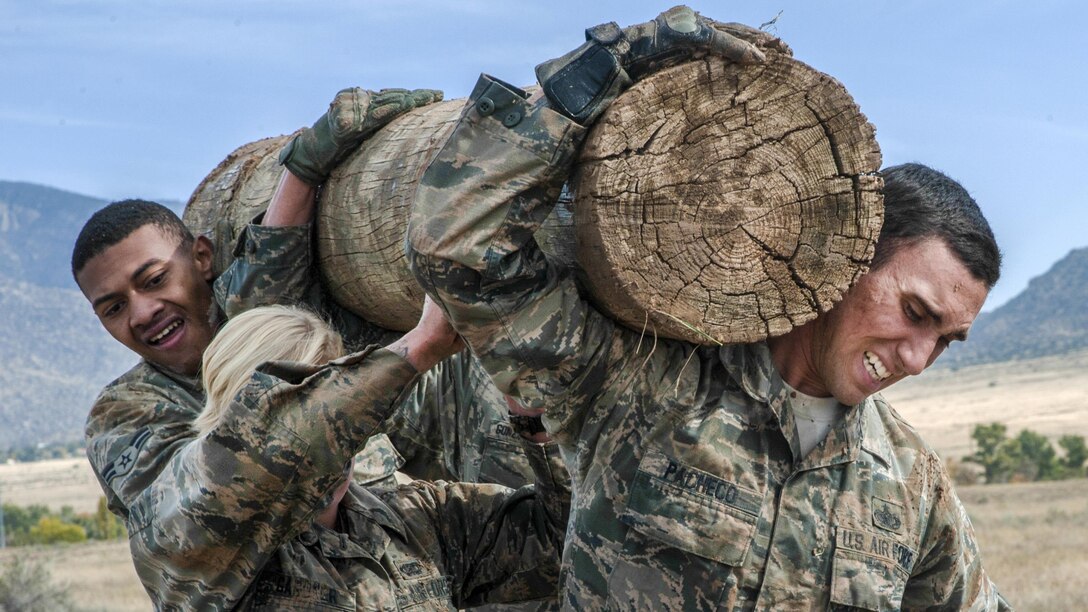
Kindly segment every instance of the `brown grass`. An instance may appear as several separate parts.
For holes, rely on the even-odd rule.
[[[41,560],[51,573],[55,584],[68,587],[74,601],[83,609],[114,612],[145,611],[152,609],[151,602],[139,581],[129,553],[127,540],[107,542],[90,542],[82,544],[41,547],[24,547],[0,549],[0,559],[5,561],[12,556],[19,556],[25,559]]]
[[[1018,611],[1088,610],[1088,590],[1084,578],[1088,569],[1088,478],[1067,481],[962,487],[957,490],[968,510],[977,532],[985,567],[1003,595]]]
[[[82,458],[62,459],[28,463],[0,463],[0,499],[5,503],[27,506],[35,504],[48,505],[54,512],[66,505],[70,506],[77,512],[94,512],[102,492],[88,461]]]
[[[975,451],[970,435],[975,425],[998,421],[1007,425],[1011,437],[1023,429],[1030,429],[1055,441],[1063,434],[1088,436],[1088,351],[1064,356],[968,367],[957,370],[928,370],[921,375],[901,381],[882,394],[895,408],[943,457],[959,459]]]

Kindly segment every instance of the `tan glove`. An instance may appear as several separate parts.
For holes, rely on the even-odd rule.
[[[286,145],[279,155],[279,161],[293,174],[307,183],[315,186],[325,181],[332,169],[364,140],[396,117],[412,109],[440,101],[443,96],[442,91],[426,89],[385,89],[375,92],[359,88],[348,88],[337,93],[328,110],[309,128],[305,128]]]

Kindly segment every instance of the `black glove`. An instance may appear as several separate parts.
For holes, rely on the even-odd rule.
[[[622,29],[613,21],[586,30],[587,43],[562,57],[545,62],[536,67],[536,74],[545,94],[555,109],[583,125],[591,124],[613,100],[636,80],[650,73],[710,54],[743,64],[761,63],[765,58],[755,42],[767,45],[773,37],[757,30],[736,24],[720,24],[704,17],[685,6],[677,6],[661,14],[652,21]]]

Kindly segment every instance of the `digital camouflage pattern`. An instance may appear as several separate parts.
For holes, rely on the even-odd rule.
[[[144,362],[106,388],[96,402],[87,422],[88,455],[114,512],[124,519],[137,572],[157,609],[223,609],[235,603],[277,548],[310,524],[316,511],[328,505],[329,495],[342,479],[345,464],[359,451],[378,425],[399,403],[417,376],[413,367],[391,351],[381,349],[347,356],[323,368],[285,364],[265,364],[251,383],[225,411],[223,421],[206,435],[195,439],[189,425],[202,408],[201,394],[194,380],[177,380]]]
[[[438,444],[434,454],[444,457],[443,472],[455,481],[500,484],[515,488],[532,481],[532,471],[521,444],[521,438],[509,421],[505,396],[494,386],[487,374],[468,351],[463,351],[422,375],[411,396],[402,408],[406,415],[413,415],[419,431],[440,433],[440,439],[430,433],[431,444]]]
[[[156,534],[158,550],[149,562],[149,551],[132,540],[135,565],[156,606],[164,610],[196,602],[216,608],[226,601],[236,601],[259,564],[248,551],[234,556],[235,569],[224,572],[221,562],[230,543],[225,540],[214,554],[205,555],[187,542],[204,538],[201,527],[162,512],[162,503],[177,512],[203,502],[196,496],[175,497],[149,492],[169,490],[189,474],[188,486],[204,491],[200,482],[209,473],[192,470],[192,457],[199,455],[190,424],[203,408],[205,397],[198,378],[178,375],[143,361],[105,389],[96,402],[87,422],[88,456],[106,494],[111,510],[125,521],[131,533]],[[236,250],[237,260],[215,283],[217,302],[231,315],[265,303],[295,303],[322,310],[324,296],[310,277],[298,271],[309,262],[309,229],[250,226]],[[360,484],[394,486],[394,472],[406,463],[385,434],[374,434],[356,458],[355,479]],[[414,442],[428,436],[416,428],[411,410],[418,393],[406,391],[395,413],[380,426],[399,435],[397,444],[422,466],[435,460]],[[354,346],[377,341],[391,342],[397,334],[375,327],[345,311],[324,310],[350,332],[348,339]],[[534,480],[524,449],[519,446],[515,456],[526,468],[524,484]],[[459,388],[460,395],[447,394],[440,408],[449,409],[468,392]],[[306,547],[306,543],[287,538],[285,551]],[[188,586],[176,592],[176,575],[184,576]],[[180,546],[176,555],[162,554],[172,542]],[[500,600],[510,597],[498,591],[487,596]],[[529,598],[542,597],[535,582]],[[138,528],[129,520],[132,513],[141,517]],[[303,577],[324,566],[319,563],[302,573]],[[562,466],[552,459],[548,475]],[[553,575],[549,583],[553,596],[556,582]],[[233,530],[244,538],[233,542],[242,543],[247,532]],[[541,565],[541,577],[551,571]],[[302,520],[300,529],[313,529]],[[230,474],[234,466],[218,473]],[[277,550],[277,558],[287,553]]]
[[[519,438],[508,424],[506,400],[466,350],[423,374],[414,391],[383,428],[404,457],[403,472],[415,478],[502,484],[514,488],[533,482],[533,475]],[[215,283],[216,299],[229,317],[262,304],[301,304],[323,313],[342,334],[350,350],[358,350],[370,344],[388,344],[401,335],[375,325],[336,304],[321,287],[312,244],[312,226],[268,227],[256,223],[246,226],[234,248],[235,260]]]
[[[373,610],[445,610],[487,603],[554,597],[559,571],[558,559],[570,499],[563,468],[553,445],[525,444],[538,474],[537,485],[514,490],[503,486],[419,481],[393,488],[367,488],[353,485],[340,504],[338,520],[342,533],[312,523],[301,535],[280,548],[250,588],[238,609]]]
[[[502,392],[514,393],[527,406],[546,409],[544,423],[561,446],[573,479],[573,503],[564,552],[563,607],[574,609],[808,610],[847,607],[866,609],[995,609],[1006,607],[982,567],[972,527],[935,452],[877,395],[852,408],[827,438],[802,461],[790,398],[764,344],[704,348],[618,327],[581,298],[572,279],[551,268],[531,237],[558,196],[585,130],[538,100],[527,100],[520,90],[485,76],[476,86],[458,123],[420,181],[409,232],[411,262],[419,280],[444,308]]]

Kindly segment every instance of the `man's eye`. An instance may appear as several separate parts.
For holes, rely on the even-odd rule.
[[[152,288],[160,286],[164,281],[166,276],[166,272],[162,272],[150,278],[146,284],[147,288]]]
[[[913,322],[919,322],[921,319],[921,317],[915,309],[909,304],[905,304],[904,309],[905,313],[908,319]]]
[[[111,317],[117,314],[122,310],[123,306],[123,302],[115,302],[107,306],[101,313],[101,317],[106,318]]]

